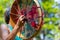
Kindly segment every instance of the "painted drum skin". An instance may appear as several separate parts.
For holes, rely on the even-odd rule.
[[[37,35],[41,29],[42,27],[43,19],[42,21],[43,17],[42,12],[39,4],[37,0],[15,0],[11,8],[10,19],[11,24],[13,27],[13,29],[16,24],[19,17],[19,16],[23,15],[27,18],[26,19],[25,21],[24,19],[25,23],[23,27],[22,25],[21,32],[16,33],[19,34],[17,35],[24,39],[28,39],[33,37]]]

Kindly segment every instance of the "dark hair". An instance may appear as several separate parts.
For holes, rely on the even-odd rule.
[[[5,19],[5,21],[8,25],[9,24],[10,16],[10,8],[6,8],[8,9],[6,10],[4,15]]]

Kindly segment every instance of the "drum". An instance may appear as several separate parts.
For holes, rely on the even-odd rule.
[[[18,36],[24,39],[27,39],[32,38],[37,35],[40,31],[42,27],[43,18],[42,13],[42,12],[39,2],[38,4],[38,0],[15,0],[11,8],[10,19],[11,20],[11,24],[13,27],[14,29],[15,24],[16,26],[17,21],[21,15],[24,15],[26,17],[25,21],[24,26],[23,25],[20,32],[18,32]]]

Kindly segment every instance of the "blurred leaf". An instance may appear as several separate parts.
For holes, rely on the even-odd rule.
[[[46,22],[49,22],[50,20],[50,18],[44,18],[45,23]]]

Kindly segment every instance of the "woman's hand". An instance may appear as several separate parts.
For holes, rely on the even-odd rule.
[[[25,17],[24,16],[23,14],[22,16],[20,16],[17,23],[11,33],[7,36],[6,40],[14,40],[14,39],[20,28],[22,28],[23,24],[24,26],[24,21],[23,21]]]
[[[21,15],[18,20],[16,25],[20,28],[21,27],[24,25],[24,21],[22,21],[26,18],[25,17],[24,15]]]

